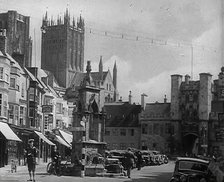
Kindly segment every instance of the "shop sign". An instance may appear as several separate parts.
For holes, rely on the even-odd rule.
[[[53,111],[53,105],[42,105],[42,112],[45,113],[52,113]]]
[[[53,115],[48,115],[48,123],[53,123]]]
[[[85,128],[83,127],[73,127],[69,130],[72,131],[85,131]]]

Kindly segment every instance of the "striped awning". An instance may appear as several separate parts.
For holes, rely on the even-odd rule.
[[[43,140],[50,145],[54,146],[55,144],[48,139],[40,132],[35,131],[36,134]]]
[[[69,148],[71,148],[71,145],[70,145],[63,139],[58,135],[54,135],[56,136],[56,140],[61,144]]]
[[[9,126],[7,123],[1,122],[0,123],[0,132],[4,135],[7,140],[12,140],[22,142],[19,138],[13,131]]]
[[[68,133],[61,130],[59,130],[60,133],[64,140],[69,144],[71,144],[73,139],[73,135]]]

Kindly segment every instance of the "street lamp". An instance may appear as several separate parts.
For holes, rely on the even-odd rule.
[[[105,123],[106,125],[105,121],[106,117],[106,113],[104,108],[102,108],[102,111],[100,113],[101,116],[103,121],[103,132],[102,137],[103,135],[102,139],[104,139],[101,141],[105,142],[105,127],[106,129]]]
[[[82,156],[82,164],[81,173],[81,177],[84,177],[85,176],[85,172],[86,156],[86,143],[85,143],[89,138],[89,132],[88,134],[89,130],[88,132],[89,128],[89,119],[90,113],[87,109],[85,112],[84,110],[84,116],[83,114],[82,121],[84,121],[79,123],[83,126],[84,124],[84,130],[82,136],[82,150],[81,148]]]

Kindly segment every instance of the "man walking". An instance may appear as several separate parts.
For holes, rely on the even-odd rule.
[[[53,151],[52,149],[51,156],[52,162],[53,162],[55,166],[54,165],[55,173],[58,175],[60,175],[60,154],[58,150],[57,151],[57,147],[55,144]]]
[[[135,158],[133,153],[132,153],[130,148],[128,148],[128,149],[124,156],[125,156],[125,166],[127,170],[127,174],[128,178],[131,178],[131,170],[134,164]]]
[[[28,168],[29,174],[30,179],[27,181],[32,181],[31,173],[32,171],[33,181],[35,181],[35,175],[36,159],[37,151],[35,147],[34,146],[34,139],[29,139],[28,141],[28,145],[29,145],[27,149],[26,150],[26,156]]]

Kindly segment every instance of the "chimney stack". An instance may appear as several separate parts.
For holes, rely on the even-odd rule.
[[[129,104],[132,104],[132,98],[131,91],[129,91]]]
[[[0,32],[0,51],[5,55],[6,55],[7,49],[7,40],[6,33],[6,29],[1,29]]]
[[[164,101],[164,103],[167,103],[167,99],[165,94]]]
[[[185,83],[188,84],[189,84],[190,77],[187,73],[187,75],[185,75]]]
[[[144,111],[145,109],[145,101],[144,97],[147,97],[147,95],[143,93],[142,95],[141,93],[141,106]]]

